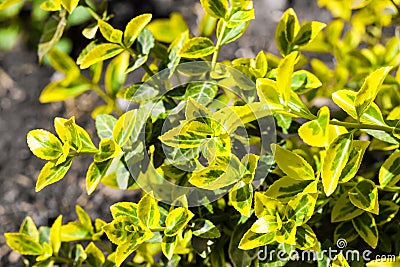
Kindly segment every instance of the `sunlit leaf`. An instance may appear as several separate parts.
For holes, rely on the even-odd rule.
[[[205,37],[194,37],[185,42],[180,52],[180,56],[182,57],[191,58],[201,58],[209,55],[213,53],[216,49],[213,43],[209,38]]]
[[[63,153],[62,145],[58,138],[53,134],[45,130],[31,130],[27,136],[27,141],[29,148],[35,156],[45,160],[53,160],[59,158]]]
[[[329,146],[324,157],[323,162],[321,174],[324,191],[327,196],[331,195],[336,189],[343,169],[345,167],[350,155],[352,141],[353,137],[352,133],[346,133],[336,138]]]
[[[361,88],[357,94],[355,100],[355,107],[358,118],[361,118],[362,114],[367,111],[369,107],[376,97],[386,77],[392,68],[393,67],[385,67],[377,70],[370,74],[365,80]]]
[[[67,157],[67,159],[62,163],[58,165],[57,166],[54,162],[50,162],[46,163],[39,174],[38,181],[37,179],[35,191],[37,192],[43,189],[43,188],[60,180],[64,177],[71,166],[73,158],[74,157]]]
[[[189,221],[193,218],[194,214],[187,208],[182,207],[178,207],[169,212],[166,218],[165,225],[166,223],[166,228],[164,232],[166,236],[173,236],[175,235],[187,225]]]
[[[314,180],[315,178],[313,169],[308,163],[305,159],[298,155],[277,145],[273,144],[271,147],[274,153],[275,160],[282,171],[286,173],[291,178],[299,180]]]
[[[142,14],[132,19],[126,26],[123,39],[124,43],[127,47],[130,47],[139,35],[140,33],[146,26],[151,20],[152,16],[151,14]]]
[[[86,55],[82,58],[80,66],[81,69],[85,69],[98,62],[100,62],[113,57],[119,54],[123,51],[123,49],[120,45],[116,44],[107,43],[105,44],[100,44],[91,49]]]

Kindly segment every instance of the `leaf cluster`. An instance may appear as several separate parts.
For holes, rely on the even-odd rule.
[[[60,215],[50,227],[37,227],[31,218],[27,217],[17,233],[5,233],[8,246],[23,255],[27,266],[285,266],[359,266],[365,262],[348,262],[341,253],[334,258],[324,257],[308,264],[279,259],[278,251],[311,250],[319,253],[344,238],[350,248],[361,249],[367,246],[377,253],[399,255],[400,151],[400,71],[400,39],[396,36],[387,38],[382,32],[398,20],[399,8],[394,1],[368,0],[318,1],[319,5],[331,11],[334,19],[327,24],[315,21],[300,23],[293,8],[284,12],[276,28],[275,37],[280,56],[262,50],[253,58],[238,58],[220,63],[218,57],[222,48],[242,36],[254,16],[253,0],[200,0],[205,12],[198,26],[197,35],[192,35],[181,15],[174,12],[169,18],[153,19],[151,14],[143,14],[131,19],[123,29],[113,28],[106,7],[87,1],[47,0],[40,7],[55,16],[54,28],[45,32],[38,49],[39,59],[46,57],[55,70],[63,74],[62,78],[47,85],[40,97],[41,102],[64,101],[92,90],[105,101],[92,111],[99,141],[96,146],[87,131],[76,123],[74,118],[54,118],[55,134],[43,129],[31,130],[26,141],[33,154],[47,162],[39,174],[36,187],[38,191],[64,178],[73,162],[83,156],[91,156],[93,160],[86,173],[86,191],[91,195],[100,184],[119,190],[147,189],[138,181],[146,181],[164,187],[163,181],[210,192],[199,206],[193,208],[185,194],[167,192],[175,197],[169,204],[162,201],[157,190],[143,190],[140,202],[118,202],[109,207],[113,219],[109,222],[90,217],[80,206],[75,207],[78,220],[64,224]],[[84,36],[93,40],[75,59],[55,47],[65,28],[65,20],[81,7],[90,13],[94,22],[83,30]],[[266,145],[262,142],[264,130],[259,122],[268,118],[276,127],[276,140]],[[309,51],[328,54],[336,60],[333,66],[307,56]],[[276,252],[270,259],[262,260],[256,256],[267,245]],[[191,78],[175,87],[167,81],[180,77],[177,73]],[[124,112],[117,103],[123,98],[136,107]],[[134,72],[141,75],[141,83],[127,84],[128,76]],[[399,263],[372,261],[366,266],[395,266]],[[0,10],[19,1],[7,0],[0,3]],[[182,114],[177,121],[167,121],[173,114]],[[196,61],[196,68],[181,68]],[[221,195],[213,202],[207,196]],[[163,127],[167,122],[171,124],[167,131]]]

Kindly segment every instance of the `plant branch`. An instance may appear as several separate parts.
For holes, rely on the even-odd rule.
[[[155,74],[150,68],[147,64],[148,63],[144,63],[141,67],[145,70],[148,75],[152,76],[156,75]],[[137,57],[137,53],[132,49],[127,47],[124,47],[126,51],[128,51],[131,56],[135,61]]]
[[[399,193],[400,191],[400,187],[396,186],[378,186],[378,189],[384,191],[396,193]]]
[[[94,155],[98,152],[70,152],[68,155],[68,156],[75,157],[86,155]]]
[[[384,131],[390,133],[394,130],[394,128],[389,126],[375,125],[359,123],[343,122],[335,120],[331,120],[330,119],[329,124],[334,125],[343,126],[347,128],[360,129],[364,129],[377,130]]]
[[[375,130],[384,131],[389,133],[393,132],[395,128],[390,126],[378,125],[366,124],[359,122],[344,122],[333,119],[329,121],[329,124],[334,125],[343,126],[347,128],[358,129],[364,129]],[[311,115],[307,117],[303,114],[292,110],[288,112],[290,112],[295,115],[305,119],[312,120],[317,119],[316,115]]]
[[[92,84],[92,88],[107,104],[112,106],[115,111],[118,115],[122,115],[123,113],[123,112],[119,107],[116,102],[116,100],[112,98],[104,92],[98,84]]]
[[[146,63],[142,65],[142,67],[146,72],[148,74],[151,76],[154,76],[155,74]]]
[[[222,24],[221,30],[217,41],[216,48],[215,52],[213,53],[212,62],[212,69],[214,69],[217,62],[220,50],[222,46],[221,41],[222,43],[222,38],[225,32],[227,26],[225,21],[223,21]]]

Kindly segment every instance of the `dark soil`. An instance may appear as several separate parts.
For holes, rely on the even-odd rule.
[[[65,178],[61,181],[46,188],[39,193],[34,191],[37,176],[45,162],[33,156],[26,145],[26,134],[30,129],[41,128],[54,132],[53,123],[53,118],[57,116],[68,117],[75,115],[78,124],[86,128],[91,136],[95,136],[94,124],[89,111],[99,100],[94,94],[85,94],[77,100],[73,100],[62,103],[40,104],[38,98],[45,85],[49,83],[54,72],[51,68],[39,65],[35,50],[27,48],[20,42],[11,52],[0,52],[0,186],[1,199],[0,206],[0,266],[23,266],[18,254],[12,251],[5,245],[3,233],[17,231],[24,217],[31,216],[37,225],[49,225],[59,214],[63,214],[63,222],[77,219],[74,211],[76,203],[83,206],[90,214],[94,218],[98,217],[110,221],[109,207],[112,203],[122,200],[134,200],[134,192],[122,192],[101,187],[90,196],[85,193],[85,173],[91,158],[76,160]],[[254,4],[256,8],[256,19],[251,25],[246,34],[235,44],[229,45],[222,50],[222,58],[245,57],[253,57],[260,50],[276,51],[273,39],[275,24],[287,6],[284,1],[266,0],[256,0]],[[122,17],[130,18],[139,13],[148,12],[155,12],[158,17],[166,16],[170,11],[176,10],[181,11],[192,27],[196,24],[196,20],[200,7],[198,1],[188,0],[170,0],[156,1],[161,4],[154,5],[155,0],[149,2],[153,5],[140,6],[127,13],[129,9],[123,8],[125,1],[114,1],[113,11],[124,10]],[[295,7],[301,19],[318,19],[326,21],[326,13],[316,10],[315,1],[296,1]]]

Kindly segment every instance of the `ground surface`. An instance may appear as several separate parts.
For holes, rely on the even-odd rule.
[[[87,128],[91,136],[95,136],[93,122],[85,111],[98,99],[92,95],[84,95],[78,103],[78,111],[74,101],[70,101],[66,104],[59,103],[49,104],[40,104],[38,98],[41,91],[50,80],[54,72],[50,68],[38,65],[35,50],[26,48],[21,42],[10,52],[0,52],[0,200],[0,266],[22,266],[18,254],[11,252],[5,244],[3,232],[17,231],[20,224],[25,216],[31,216],[38,225],[46,225],[60,214],[64,214],[64,222],[75,219],[74,208],[76,204],[83,206],[93,217],[99,217],[109,221],[110,217],[108,208],[112,203],[122,200],[133,200],[133,193],[127,193],[101,188],[91,196],[86,196],[84,177],[89,163],[87,160],[75,161],[72,168],[62,181],[49,187],[38,193],[34,193],[35,181],[44,162],[31,154],[26,144],[26,134],[30,129],[41,128],[54,131],[52,123],[55,116],[69,117],[73,114],[77,116],[77,123]],[[229,45],[222,51],[222,58],[243,57],[252,57],[260,50],[275,51],[273,37],[276,22],[288,4],[284,1],[266,0],[255,0],[256,18],[246,34],[237,44]],[[160,5],[147,5],[142,7],[143,12],[158,12],[158,16],[165,16],[170,10],[181,10],[192,26],[196,24],[195,20],[199,4],[192,0],[162,0]],[[295,2],[295,9],[301,19],[314,19],[327,20],[327,13],[319,11],[315,5],[315,1],[303,0]],[[128,10],[122,8],[124,1],[117,1],[120,6],[115,7],[116,10]],[[123,14],[129,18],[136,14]],[[140,8],[134,12],[140,13]]]

